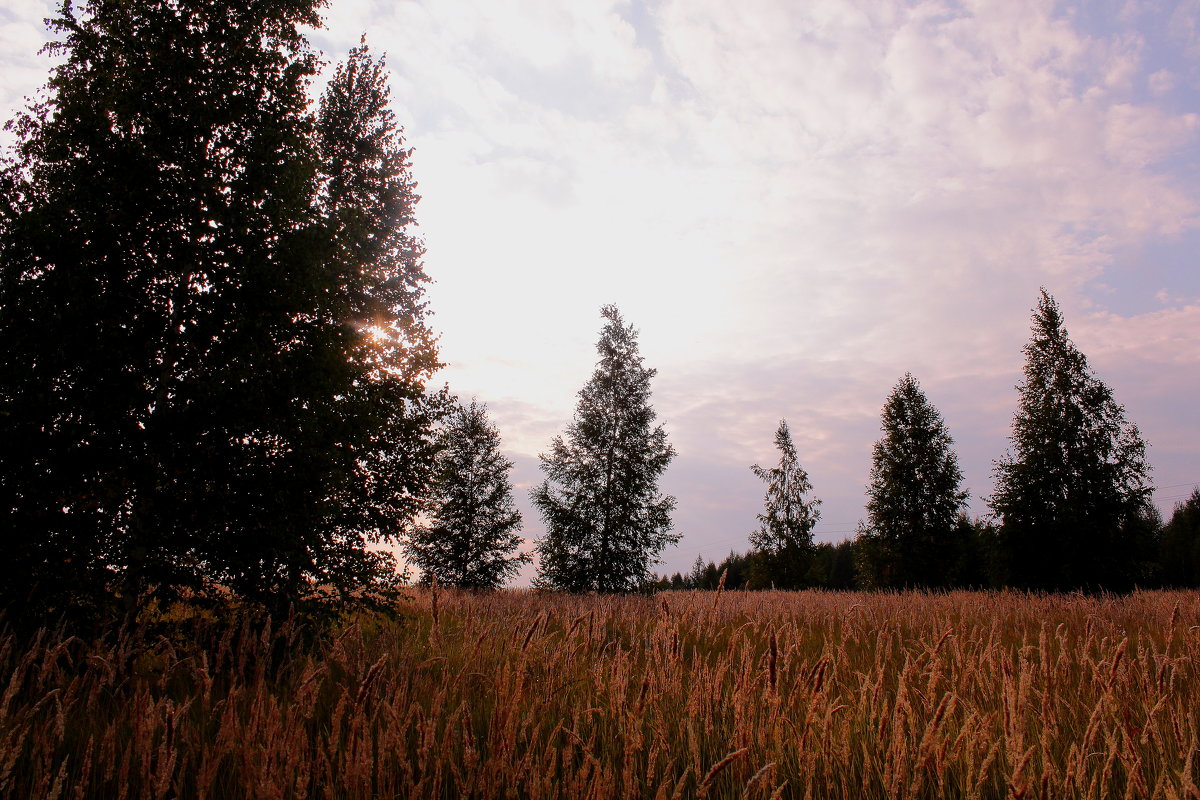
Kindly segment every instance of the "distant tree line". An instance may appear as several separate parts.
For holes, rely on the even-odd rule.
[[[745,554],[731,553],[719,563],[698,561],[688,575],[656,576],[653,588],[716,589],[724,575],[724,588],[927,589],[1011,587],[1039,590],[1125,591],[1137,587],[1200,587],[1200,488],[1176,508],[1165,526],[1153,504],[1143,439],[1107,386],[1091,372],[1085,356],[1070,342],[1056,301],[1043,290],[1034,315],[1009,452],[995,464],[996,490],[988,500],[993,515],[972,521],[964,512],[967,496],[948,428],[911,373],[902,377],[881,410],[882,437],[874,444],[865,520],[852,541],[814,544],[811,533],[819,500],[806,497],[811,488],[784,421],[775,435],[780,464],[773,470],[750,468],[768,483],[760,528],[750,534],[751,550]]]
[[[835,543],[821,542],[815,544],[807,560],[809,568],[801,584],[788,586],[753,576],[757,554],[753,549],[742,553],[732,551],[717,562],[697,557],[690,571],[655,576],[645,587],[650,591],[681,590],[715,590],[719,585],[728,590],[747,590],[781,588],[803,588],[837,591],[905,588],[897,585],[881,585],[873,579],[880,567],[874,562],[878,557],[868,542],[855,538]],[[1168,521],[1151,518],[1147,533],[1147,556],[1145,578],[1136,584],[1141,588],[1200,588],[1200,491],[1199,487],[1187,498],[1177,503]],[[908,588],[939,589],[992,589],[1009,587],[1007,570],[1011,557],[1005,552],[1000,526],[990,521],[961,519],[955,579],[934,584],[909,584]],[[1109,587],[1092,585],[1090,589],[1105,589]]]

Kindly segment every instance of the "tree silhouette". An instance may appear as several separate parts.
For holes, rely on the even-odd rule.
[[[1162,530],[1159,545],[1159,563],[1162,568],[1161,580],[1169,586],[1194,588],[1200,586],[1200,488],[1196,488],[1186,500],[1175,505],[1170,519]]]
[[[311,107],[307,88],[318,64],[300,29],[320,23],[312,1],[264,0],[250,4],[93,0],[80,12],[64,1],[52,26],[63,39],[51,48],[66,58],[52,73],[44,101],[12,122],[19,139],[0,177],[0,507],[0,526],[20,533],[0,583],[4,604],[33,597],[48,615],[120,595],[129,610],[148,595],[216,595],[222,586],[281,611],[325,586],[347,595],[387,579],[393,564],[366,545],[397,536],[423,494],[431,455],[427,432],[439,406],[423,390],[437,356],[423,317],[421,249],[410,232],[415,195],[401,136],[387,109],[381,74],[361,47],[333,78],[319,112]]]
[[[538,583],[542,586],[570,591],[628,592],[637,589],[650,577],[649,568],[663,548],[680,538],[670,531],[674,498],[660,494],[656,483],[674,455],[663,427],[653,425],[656,415],[650,404],[650,381],[657,371],[644,367],[633,326],[625,326],[615,305],[601,309],[606,322],[597,345],[599,359],[593,376],[581,390],[573,421],[567,428],[565,437],[555,437],[549,454],[539,456],[547,479],[531,493],[548,530],[536,548],[540,557]]]
[[[1136,426],[1127,422],[1123,407],[1115,402],[1111,389],[1093,375],[1084,356],[1069,340],[1057,302],[1043,289],[1032,319],[1032,337],[1023,349],[1026,359],[1018,409],[1014,418],[1010,452],[995,465],[996,489],[989,503],[1002,522],[1002,536],[1008,551],[1009,581],[1019,586],[1039,589],[1128,588],[1148,574],[1145,514],[1151,492],[1144,443]]]
[[[496,589],[532,559],[529,555],[516,552],[523,539],[518,534],[522,519],[514,503],[509,475],[513,464],[500,453],[500,434],[487,418],[486,408],[472,401],[469,406],[459,408],[451,415],[438,439],[439,450],[434,483],[434,500],[429,522],[417,525],[405,544],[405,550],[427,579],[436,578],[439,584],[471,589]]]
[[[780,453],[778,465],[767,470],[756,464],[750,467],[756,476],[767,483],[764,501],[764,512],[758,515],[759,527],[749,535],[753,551],[752,582],[759,587],[772,586],[783,589],[801,588],[807,584],[813,553],[812,529],[820,518],[819,499],[806,497],[812,489],[807,473],[800,464],[786,420],[781,420],[775,435],[775,444]]]
[[[945,422],[910,373],[905,375],[890,393],[881,412],[882,437],[874,444],[867,506],[868,518],[859,535],[862,556],[859,561],[871,585],[884,587],[945,586],[954,583],[954,567],[960,556],[954,538],[963,526],[962,512],[968,492],[960,489],[962,475]]]

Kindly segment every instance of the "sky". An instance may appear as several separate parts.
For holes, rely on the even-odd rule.
[[[973,515],[986,515],[994,462],[1007,449],[1032,309],[1042,286],[1061,304],[1069,334],[1148,440],[1157,504],[1167,515],[1200,481],[1200,0],[913,2],[897,0],[576,0],[333,0],[311,41],[334,63],[365,35],[374,53],[387,55],[395,113],[404,127],[422,200],[417,209],[446,384],[461,397],[484,401],[505,442],[529,547],[545,530],[527,494],[541,479],[538,456],[571,420],[578,391],[593,372],[603,304],[614,303],[638,330],[646,365],[655,368],[653,404],[678,453],[660,486],[679,500],[674,518],[681,541],[663,553],[659,571],[686,571],[698,554],[713,560],[747,547],[766,488],[748,467],[776,461],[772,434],[785,417],[822,506],[817,541],[847,539],[861,518],[881,405],[904,372],[915,375],[954,436]],[[52,1],[10,0],[0,10],[0,108],[9,118],[44,81],[52,61],[38,53]]]

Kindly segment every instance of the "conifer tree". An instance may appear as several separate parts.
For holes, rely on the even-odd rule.
[[[764,499],[764,513],[758,515],[759,528],[750,534],[750,542],[754,549],[754,562],[751,570],[753,584],[758,587],[772,586],[782,589],[802,588],[807,584],[813,553],[812,529],[820,518],[819,499],[806,497],[812,489],[807,473],[800,464],[786,420],[781,420],[775,435],[775,444],[780,453],[778,465],[767,470],[756,464],[751,466],[753,473],[768,484]]]
[[[1058,305],[1043,288],[1032,319],[1032,337],[1023,349],[1026,360],[1009,453],[995,465],[996,489],[989,503],[1002,522],[1001,534],[1007,550],[1010,583],[1023,587],[1043,589],[1126,589],[1146,577],[1148,559],[1144,520],[1151,490],[1143,440],[1108,387],[1093,374],[1086,359],[1068,337]]]
[[[637,589],[650,577],[650,567],[664,547],[677,541],[680,536],[670,532],[674,498],[660,494],[657,481],[675,455],[662,425],[654,426],[656,415],[650,404],[650,381],[657,371],[644,366],[634,327],[625,325],[616,307],[609,305],[601,309],[606,322],[597,345],[599,358],[594,374],[580,392],[574,419],[564,436],[553,439],[550,453],[539,456],[546,480],[532,491],[532,498],[546,524],[547,532],[536,548],[540,558],[538,585],[569,591],[629,592]]]
[[[874,444],[867,505],[868,519],[859,531],[860,563],[869,584],[879,587],[932,587],[952,585],[959,552],[955,537],[962,527],[967,492],[960,488],[962,477],[952,439],[938,410],[930,403],[914,377],[906,373],[887,398],[881,414],[882,437]]]
[[[165,597],[184,588],[198,597],[224,586],[282,612],[320,585],[346,596],[389,579],[394,565],[367,544],[396,537],[422,498],[432,453],[427,432],[439,406],[423,389],[437,356],[424,320],[420,248],[411,232],[414,192],[402,139],[387,109],[381,75],[362,49],[333,77],[320,112],[311,107],[308,89],[318,64],[301,31],[319,23],[316,0],[262,0],[240,4],[187,0],[89,0],[81,11],[64,1],[52,26],[63,39],[52,48],[66,58],[53,72],[42,102],[12,122],[19,139],[0,176],[0,488],[0,528],[21,533],[0,581],[0,604],[35,598],[48,615],[120,595],[127,607],[152,593]]]
[[[479,590],[498,588],[517,573],[521,565],[531,561],[531,556],[519,553],[521,516],[514,502],[509,475],[513,464],[500,453],[501,435],[488,419],[485,407],[473,401],[468,406],[460,407],[450,416],[438,438],[438,452],[433,489],[433,505],[428,523],[417,525],[405,544],[406,553],[422,571],[424,580],[435,578],[439,584]]]

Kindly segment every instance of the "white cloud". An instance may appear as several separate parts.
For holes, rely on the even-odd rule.
[[[1133,316],[1124,316],[1110,312],[1099,312],[1088,316],[1077,328],[1076,336],[1094,359],[1117,363],[1122,359],[1129,358],[1158,363],[1175,369],[1200,365],[1200,304],[1193,302]],[[1178,303],[1183,298],[1172,298],[1160,291],[1160,301]]]
[[[1169,70],[1164,68],[1152,73],[1147,80],[1149,90],[1156,97],[1161,97],[1167,94],[1173,90],[1176,84],[1176,76]]]

